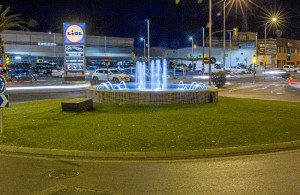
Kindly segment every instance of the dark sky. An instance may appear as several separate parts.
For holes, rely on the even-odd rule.
[[[199,4],[196,2],[201,0],[181,0],[181,3],[176,4],[174,0],[6,0],[2,1],[2,5],[11,7],[10,14],[21,14],[20,18],[32,25],[29,30],[44,32],[50,31],[58,33],[62,33],[62,26],[63,22],[82,22],[86,23],[88,35],[113,36],[135,38],[135,46],[139,47],[143,47],[143,43],[139,41],[139,37],[147,37],[147,31],[145,19],[150,19],[150,34],[151,46],[166,46],[171,48],[188,47],[191,43],[188,37],[194,36],[194,43],[200,45],[202,40],[201,27],[206,27],[208,22],[208,0],[204,0]],[[234,5],[230,11],[227,7],[227,13],[226,28],[231,29],[236,26],[242,31],[243,29],[242,11],[247,14],[248,31],[258,32],[259,38],[263,38],[264,34],[264,25],[266,22],[266,15],[271,14],[277,10],[281,11],[283,18],[283,24],[278,27],[282,32],[282,37],[300,39],[300,11],[300,0],[249,0],[248,4],[237,8]],[[213,0],[213,31],[219,30],[223,30],[223,0]],[[275,28],[268,28],[268,37],[275,37]],[[216,38],[222,38],[222,33],[218,33]],[[204,34],[208,35],[208,29],[206,29]],[[234,0],[226,0],[230,2]]]

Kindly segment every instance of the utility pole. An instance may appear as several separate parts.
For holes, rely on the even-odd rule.
[[[204,53],[205,41],[204,30],[205,30],[203,26],[202,29],[202,34],[203,32],[202,39],[203,39],[202,42],[203,40],[202,45],[202,75],[204,75]]]
[[[211,86],[211,63],[210,58],[211,60],[211,50],[212,42],[211,38],[212,40],[211,34],[212,36],[212,0],[209,0],[209,86]]]
[[[224,0],[224,5],[223,9],[224,7],[223,20],[223,66],[224,66],[223,70],[225,73],[225,64],[226,48],[226,44],[225,46],[226,42],[226,32],[225,34],[226,28],[226,0]]]
[[[147,25],[147,35],[148,39],[147,37],[148,41],[147,39],[148,43],[147,42],[148,47],[147,49],[148,51],[148,55],[147,59],[148,63],[148,68],[150,68],[150,30],[149,19],[146,19]]]

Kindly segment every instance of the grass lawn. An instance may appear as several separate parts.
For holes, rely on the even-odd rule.
[[[210,104],[186,105],[163,105],[159,106],[139,105],[108,105],[94,104],[95,111],[81,113],[61,112],[61,101],[67,99],[45,100],[11,104],[9,108],[3,108],[3,134],[0,138],[0,144],[31,147],[86,150],[103,151],[139,151],[194,150],[199,149],[249,145],[300,140],[300,104],[298,103],[219,97],[218,103]]]

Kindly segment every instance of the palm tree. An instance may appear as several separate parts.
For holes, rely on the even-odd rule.
[[[28,24],[26,23],[19,18],[20,14],[12,15],[8,15],[9,10],[10,12],[10,7],[8,7],[2,11],[3,5],[0,5],[0,33],[4,31],[5,30],[13,28],[20,28],[23,30],[28,30],[24,25]],[[0,34],[0,59],[3,54],[4,54],[4,50],[3,45],[4,43]]]
[[[203,1],[204,0],[197,0],[198,4],[201,4]],[[180,0],[175,0],[175,3],[178,4],[180,3]]]

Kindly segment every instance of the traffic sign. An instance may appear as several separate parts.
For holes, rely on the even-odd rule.
[[[5,108],[9,107],[9,103],[8,100],[9,96],[5,94],[0,94],[0,107],[2,108],[7,107]]]
[[[208,64],[209,62],[209,58],[204,58],[203,60],[204,64]]]
[[[104,61],[106,64],[109,63],[109,59],[110,61],[109,57],[104,57]]]
[[[0,94],[4,93],[6,89],[6,82],[5,77],[1,75],[0,78]]]
[[[216,63],[216,58],[212,57],[211,56],[210,61],[213,65],[214,64]]]

